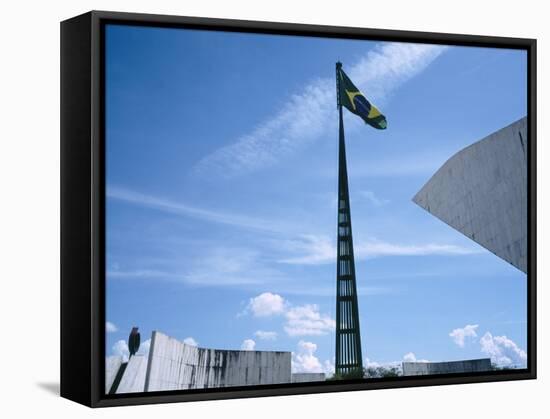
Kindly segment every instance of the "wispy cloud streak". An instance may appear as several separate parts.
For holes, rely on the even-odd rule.
[[[262,219],[232,214],[225,212],[219,212],[196,207],[183,203],[169,200],[145,194],[128,189],[115,186],[107,186],[107,195],[108,198],[158,210],[168,213],[196,218],[211,222],[219,223],[249,229],[260,230],[266,232],[278,233],[279,231],[274,227],[273,223]]]
[[[405,244],[391,243],[375,239],[364,242],[358,242],[354,247],[356,259],[364,259],[387,256],[416,256],[439,255],[465,255],[478,253],[482,251],[474,248],[467,248],[450,244],[438,244],[434,243],[418,244]],[[301,253],[300,256],[279,260],[280,263],[303,265],[314,265],[330,263],[335,263],[336,259],[336,248],[333,240],[326,236],[304,235],[300,239],[296,240],[287,241],[286,246],[295,253]]]
[[[185,261],[185,263],[167,264],[162,270],[144,269],[133,269],[127,270],[111,269],[107,271],[107,280],[135,280],[183,282],[191,286],[248,286],[257,285],[268,282],[280,282],[284,277],[282,273],[264,263],[257,250],[235,246],[231,247],[209,247],[203,250],[200,256]]]
[[[217,150],[203,158],[194,168],[195,173],[205,175],[216,175],[224,177],[233,177],[273,165],[319,139],[335,125],[335,94],[334,79],[319,78],[312,81],[301,91],[291,96],[284,107],[272,118],[262,122],[254,129],[232,143]],[[393,43],[380,43],[354,65],[346,69],[355,82],[375,103],[383,104],[400,85],[421,72],[444,51],[445,47],[432,45]]]
[[[219,223],[242,229],[253,229],[263,234],[264,240],[256,243],[260,248],[237,246],[210,245],[207,252],[191,259],[191,263],[163,263],[160,268],[141,264],[128,270],[121,270],[115,267],[108,271],[108,279],[129,279],[179,281],[196,286],[251,286],[268,283],[278,283],[283,289],[290,278],[281,269],[281,264],[294,265],[321,265],[336,262],[336,248],[333,238],[326,235],[293,233],[294,229],[285,227],[270,219],[263,220],[243,215],[212,211],[118,187],[108,187],[107,196],[111,199],[184,217],[192,217],[214,223]],[[386,256],[461,255],[466,255],[480,252],[475,248],[468,248],[450,244],[427,243],[423,244],[411,244],[391,243],[371,238],[363,242],[357,242],[355,246],[355,255],[358,260]],[[362,290],[366,294],[379,293],[388,291],[374,288]],[[309,291],[295,289],[295,294],[306,293]]]

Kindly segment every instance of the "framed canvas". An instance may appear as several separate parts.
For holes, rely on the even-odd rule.
[[[61,23],[61,396],[92,407],[529,379],[536,378],[536,40],[527,39],[92,11]]]

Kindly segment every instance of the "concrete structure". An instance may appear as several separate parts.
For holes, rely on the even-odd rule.
[[[293,373],[291,376],[291,382],[294,383],[312,382],[321,381],[325,381],[326,379],[325,374],[323,373]]]
[[[464,360],[460,361],[440,362],[403,362],[402,364],[403,376],[427,375],[438,374],[461,373],[482,372],[491,371],[491,362],[489,358],[483,358],[485,359]]]
[[[291,352],[285,352],[215,350],[191,346],[156,331],[152,335],[146,381],[145,391],[172,390],[201,388],[286,383],[291,382]]]
[[[127,363],[122,362],[122,357],[106,357],[106,392],[122,393],[173,390],[219,387],[291,383],[291,352],[221,350],[202,348],[191,346],[154,330],[148,355],[133,355]],[[324,381],[324,374],[313,374],[317,377],[321,375]]]
[[[130,357],[117,388],[115,392],[117,394],[135,392],[143,392],[145,388],[145,384],[148,361],[148,357],[144,355],[135,355]]]
[[[105,366],[105,392],[109,394],[109,392],[123,361],[121,356],[110,356],[106,357]]]
[[[414,202],[438,218],[498,256],[522,271],[527,273],[527,119],[523,118],[463,149],[450,158],[432,177],[413,198]]]

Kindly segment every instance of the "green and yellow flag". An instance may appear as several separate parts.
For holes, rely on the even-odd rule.
[[[375,106],[371,104],[353,83],[340,67],[338,72],[339,82],[339,93],[340,103],[353,113],[359,116],[368,124],[377,129],[387,129],[387,123],[386,119]]]

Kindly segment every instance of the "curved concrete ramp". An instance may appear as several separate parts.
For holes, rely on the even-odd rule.
[[[416,204],[463,234],[527,274],[527,121],[525,117],[458,152],[447,161],[418,192],[413,199]]]

